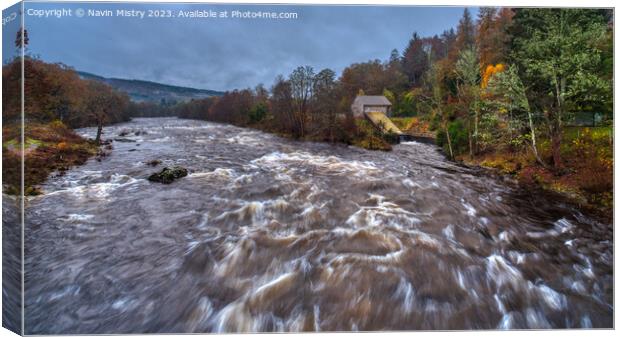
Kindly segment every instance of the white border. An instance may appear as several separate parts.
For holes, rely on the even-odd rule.
[[[216,3],[233,4],[237,3],[268,4],[320,4],[331,5],[336,4],[365,5],[408,5],[431,6],[477,6],[532,7],[598,7],[615,8],[615,1],[593,0],[586,1],[582,0],[504,0],[500,1],[486,0],[451,0],[447,1],[429,0],[400,1],[394,0],[383,1],[379,0],[255,0],[232,1],[228,0],[214,1],[148,0],[150,1],[127,0],[123,1],[109,1],[113,2],[155,2],[170,3],[177,2]],[[476,330],[472,331],[439,331],[385,332],[376,332],[362,333],[366,336],[378,336],[384,334],[391,336],[407,336],[426,337],[440,334],[444,336],[455,333],[461,336],[492,336],[497,334],[503,336],[564,336],[568,335],[593,336],[614,336],[618,334],[613,330],[571,330],[515,331]],[[614,75],[618,70],[618,62],[615,57],[617,53],[618,39],[614,25]],[[615,164],[614,171],[614,199],[615,199],[619,178],[620,168]],[[0,0],[2,10],[18,2],[13,0]],[[617,265],[616,251],[617,235],[614,230],[614,277]],[[614,303],[618,303],[618,280],[614,279]],[[618,126],[616,118],[614,124],[615,131],[614,144],[614,161],[616,157],[616,150],[617,126]],[[0,332],[0,337],[16,335],[11,332],[2,328]],[[304,333],[300,335],[325,336],[335,333],[318,333],[308,334]],[[614,85],[614,118],[615,116],[615,99],[618,95],[618,87]],[[614,327],[618,320],[618,310],[614,309]],[[65,2],[100,2],[102,1],[66,0]],[[614,211],[616,215],[620,205],[614,200]],[[338,333],[339,336],[353,336],[357,333]],[[188,336],[188,334],[167,334],[167,336]],[[276,336],[282,334],[271,333],[260,335],[267,336]],[[120,336],[139,336],[137,335],[116,335]],[[614,229],[617,222],[614,219]],[[0,303],[0,313],[2,307]],[[2,216],[0,212],[0,221]]]

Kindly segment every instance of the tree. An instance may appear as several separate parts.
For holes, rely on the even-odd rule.
[[[604,15],[599,10],[581,9],[528,9],[519,9],[514,18],[514,24],[520,27],[513,41],[513,58],[519,67],[521,77],[526,83],[531,83],[527,95],[535,107],[542,110],[551,141],[553,163],[556,170],[562,168],[561,149],[563,124],[572,118],[572,112],[598,101],[611,100],[611,80],[600,73],[602,52],[598,47],[606,36],[607,27]]]
[[[275,122],[275,125],[278,130],[283,132],[292,133],[294,128],[293,103],[292,90],[290,82],[285,80],[283,76],[279,75],[276,80],[271,90],[272,93],[271,98],[271,107]]]
[[[526,94],[526,89],[523,83],[519,77],[517,69],[513,66],[506,70],[492,75],[487,86],[487,90],[495,97],[494,101],[510,114],[509,126],[513,124],[521,125],[522,120],[521,115],[525,115],[527,128],[529,129],[529,137],[526,137],[536,161],[544,167],[548,167],[541,158],[538,152],[536,130],[533,114],[531,110],[529,101]],[[514,119],[518,123],[511,123]]]
[[[456,42],[456,34],[453,28],[450,29],[445,31],[441,34],[440,40],[441,38],[443,48],[440,54],[440,58],[444,58],[448,56],[451,50],[453,50]]]
[[[512,37],[510,34],[510,30],[513,24],[514,11],[513,9],[504,7],[499,10],[494,22],[495,33],[494,39],[494,43],[496,51],[495,55],[495,59],[490,60],[490,62],[497,63],[507,63],[510,52],[510,44]]]
[[[336,94],[336,90],[337,84],[335,80],[336,75],[334,71],[330,69],[323,69],[315,76],[314,83],[314,95],[313,106],[314,114],[317,118],[313,120],[315,125],[319,128],[319,132],[323,132],[329,141],[334,142],[335,140],[338,129],[338,122],[337,118],[338,110],[338,97]]]
[[[258,102],[267,102],[267,101],[269,97],[269,92],[261,82],[260,84],[259,84],[255,87],[254,92],[255,97]]]
[[[21,50],[26,48],[29,44],[29,40],[28,31],[22,27],[21,27],[16,34],[15,45],[15,46],[21,54]]]
[[[442,132],[444,137],[445,135],[446,144],[448,148],[448,152],[451,159],[454,159],[455,154],[453,149],[449,126],[450,120],[450,113],[445,104],[446,94],[443,83],[444,81],[443,75],[445,71],[442,68],[448,63],[442,62],[435,62],[427,73],[426,81],[430,91],[430,95],[428,96],[420,95],[427,100],[432,109],[432,113],[440,122],[440,128],[438,138],[439,140]]]
[[[254,92],[254,104],[251,108],[249,118],[251,123],[257,123],[263,120],[267,115],[269,111],[268,102],[269,97],[269,93],[262,83],[255,87]]]
[[[264,119],[268,112],[268,107],[266,103],[264,102],[259,102],[252,106],[252,107],[249,112],[249,121],[252,125],[253,124],[260,122]]]
[[[470,48],[462,51],[459,58],[456,63],[455,72],[457,76],[458,82],[457,86],[458,90],[458,96],[466,111],[465,117],[467,121],[469,150],[470,156],[477,152],[479,129],[480,111],[479,68],[479,63],[476,49]]]
[[[247,89],[242,90],[235,90],[227,92],[216,100],[209,108],[208,119],[211,120],[221,122],[230,123],[234,125],[245,126],[250,122],[250,113],[254,104],[254,96],[251,90]]]
[[[291,90],[295,112],[294,118],[295,126],[294,135],[297,137],[303,137],[305,133],[305,127],[307,116],[309,102],[312,98],[314,82],[314,71],[312,67],[308,66],[299,67],[293,71],[289,77],[289,81],[291,86]]]
[[[97,132],[95,140],[97,144],[101,144],[101,137],[104,125],[115,119],[114,116],[120,113],[126,108],[128,100],[125,100],[126,96],[121,95],[117,93],[109,86],[103,83],[93,80],[89,81],[88,80],[86,98],[84,104],[84,109],[91,119],[94,120],[97,126]]]
[[[416,33],[414,33],[408,44],[407,48],[406,48],[402,59],[404,72],[408,77],[410,85],[415,86],[420,86],[423,74],[429,69],[429,60],[427,50],[425,47],[425,41]]]
[[[393,91],[402,91],[407,85],[407,77],[398,69],[393,68],[388,64],[383,64],[378,60],[361,63],[355,63],[344,69],[339,80],[341,88],[341,93],[347,101],[346,105],[350,106],[353,100],[358,94],[360,90],[367,95],[380,95],[386,88]]]
[[[495,29],[495,22],[494,22],[497,11],[497,9],[493,7],[482,7],[479,9],[478,20],[478,27],[476,37],[476,42],[480,55],[480,64],[482,69],[484,69],[486,65],[495,64],[495,51],[496,46],[494,45],[496,32]]]
[[[457,27],[457,31],[455,43],[455,47],[457,51],[473,48],[475,45],[475,26],[469,10],[465,8],[462,16]]]
[[[397,49],[392,49],[391,53],[390,54],[389,62],[390,66],[398,66],[400,62],[401,58],[399,53]]]
[[[492,65],[505,62],[508,55],[510,38],[508,31],[512,23],[512,19],[513,13],[511,9],[507,8],[498,9],[491,7],[482,7],[479,11],[478,22],[476,34],[476,42],[480,56],[480,67],[484,70],[487,65]]]

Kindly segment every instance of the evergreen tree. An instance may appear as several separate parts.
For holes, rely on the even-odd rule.
[[[421,84],[422,77],[429,68],[429,63],[427,51],[425,49],[425,44],[422,38],[421,39],[417,33],[414,33],[408,44],[403,56],[403,68],[404,72],[408,77],[410,85],[415,86],[420,86]]]
[[[475,26],[469,10],[465,8],[462,16],[457,27],[457,33],[456,37],[455,46],[457,49],[459,51],[471,48],[473,48],[475,44]]]

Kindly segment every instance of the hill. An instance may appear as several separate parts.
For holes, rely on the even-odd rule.
[[[147,102],[160,103],[164,102],[170,104],[215,96],[222,96],[223,92],[212,90],[200,89],[163,84],[149,81],[114,78],[108,78],[85,72],[78,71],[79,76],[84,79],[94,80],[104,82],[117,89],[128,94],[133,101],[140,102]]]

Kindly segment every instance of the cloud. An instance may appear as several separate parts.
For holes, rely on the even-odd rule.
[[[74,10],[81,6],[85,9],[135,9],[139,10],[158,9],[170,10],[176,15],[180,9],[189,10],[212,9],[218,12],[234,9],[290,13],[297,13],[298,19],[239,19],[169,18],[83,17],[44,18],[26,17],[26,26],[30,34],[30,52],[48,61],[65,63],[79,70],[90,72],[104,76],[148,80],[178,85],[218,90],[252,87],[260,83],[270,86],[278,74],[288,75],[296,66],[309,65],[317,69],[330,68],[338,72],[351,63],[377,59],[386,59],[393,48],[403,49],[414,31],[424,36],[436,34],[456,26],[464,8],[450,7],[411,7],[335,6],[221,5],[205,4],[183,5],[94,3],[90,4],[72,4],[26,3],[27,8],[40,9],[66,8]]]

